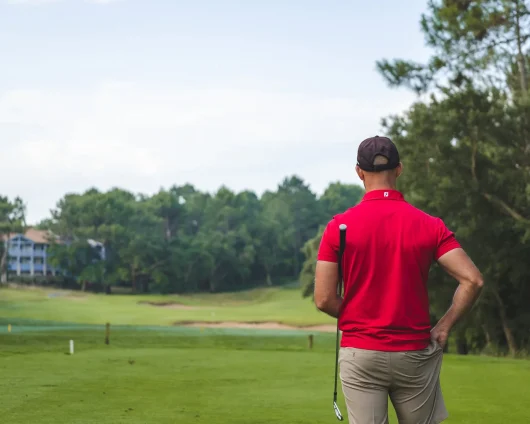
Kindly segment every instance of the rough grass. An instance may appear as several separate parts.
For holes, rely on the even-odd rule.
[[[47,289],[0,289],[0,317],[9,317],[96,324],[104,323],[138,325],[170,325],[180,321],[208,321],[212,322],[227,321],[254,322],[273,321],[291,325],[314,325],[335,323],[331,318],[317,311],[310,299],[303,299],[299,288],[270,288],[250,290],[242,292],[221,294],[200,294],[188,296],[123,295],[85,294],[78,292],[71,292]],[[178,304],[197,307],[196,309],[159,307],[147,304],[147,302],[171,302]]]
[[[78,330],[0,335],[0,358],[1,390],[0,415],[2,423],[96,423],[101,424],[134,423],[207,423],[226,424],[230,423],[283,424],[336,422],[331,404],[332,396],[334,348],[334,335],[316,335],[314,350],[308,351],[306,338],[301,336],[271,336],[260,333],[254,336],[220,335],[213,331],[180,333],[176,331],[136,331],[114,328],[109,346],[103,344],[104,330],[97,331]],[[447,423],[473,424],[530,423],[530,388],[530,362],[513,360],[445,355],[442,373],[442,384],[450,417]],[[76,354],[68,356],[68,342],[71,338],[75,340]],[[397,422],[391,410],[391,424]],[[346,412],[341,395],[340,406]]]

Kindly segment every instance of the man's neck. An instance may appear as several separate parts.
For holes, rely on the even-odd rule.
[[[397,190],[396,186],[395,184],[385,183],[377,183],[375,184],[365,184],[365,192],[368,192],[378,190]]]

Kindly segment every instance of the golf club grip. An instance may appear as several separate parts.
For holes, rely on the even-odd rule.
[[[345,249],[346,234],[347,226],[343,224],[340,227],[340,250],[341,254],[343,253]]]
[[[346,238],[346,234],[347,226],[343,224],[341,224],[339,228],[340,228],[340,242],[339,246],[338,269],[339,280],[338,289],[338,294],[341,295],[342,293],[343,274],[342,269],[342,263],[343,255],[345,250]]]

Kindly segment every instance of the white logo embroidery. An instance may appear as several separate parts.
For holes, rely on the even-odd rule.
[[[389,195],[389,193],[388,192],[384,192],[384,197],[388,197]]]

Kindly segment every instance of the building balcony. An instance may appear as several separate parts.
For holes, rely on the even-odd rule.
[[[9,256],[17,257],[21,255],[20,254],[21,250],[18,248],[9,248]]]
[[[42,275],[55,273],[59,273],[61,271],[53,267],[49,264],[44,261],[40,263],[30,262],[20,262],[16,260],[10,260],[7,266],[9,273],[18,275],[22,274],[27,275],[31,275],[33,269],[33,275]]]
[[[31,270],[31,264],[29,263],[20,263],[19,268],[21,272],[30,272]]]
[[[14,257],[27,257],[31,258],[32,257],[44,258],[48,255],[46,255],[46,251],[42,250],[22,249],[14,248],[10,248],[9,251],[9,256]]]

